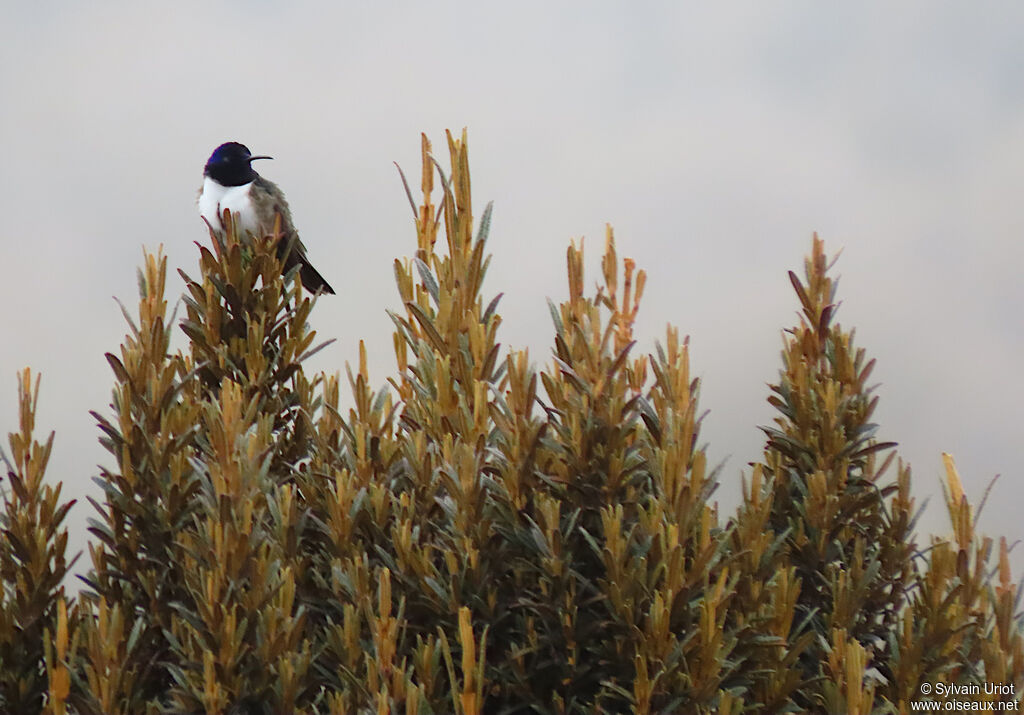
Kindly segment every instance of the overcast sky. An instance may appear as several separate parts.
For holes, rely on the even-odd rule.
[[[592,287],[606,221],[615,227],[620,255],[633,256],[649,275],[639,326],[640,346],[649,350],[670,321],[691,337],[693,372],[701,377],[709,458],[724,465],[720,498],[732,509],[747,462],[758,459],[772,411],[764,399],[780,365],[781,329],[793,324],[797,304],[785,272],[798,270],[817,230],[831,255],[842,248],[839,321],[857,327],[857,342],[878,360],[880,438],[895,440],[914,469],[914,495],[931,499],[921,530],[948,531],[940,488],[942,451],[954,453],[970,498],[977,504],[992,477],[1002,474],[981,518],[984,532],[1024,538],[1024,394],[1021,266],[1024,261],[1024,7],[1016,3],[581,3],[217,3],[22,3],[0,2],[0,415],[0,433],[16,429],[16,372],[25,365],[43,373],[38,435],[58,431],[49,476],[81,503],[72,511],[73,546],[82,548],[97,462],[111,465],[88,409],[109,413],[112,376],[102,354],[116,350],[127,329],[113,295],[134,310],[142,248],[165,247],[173,296],[184,288],[176,269],[198,274],[196,241],[208,240],[194,204],[204,162],[215,145],[234,139],[275,158],[258,169],[285,190],[312,261],[339,292],[320,301],[311,322],[323,337],[338,341],[314,359],[313,369],[340,370],[366,338],[377,385],[394,371],[387,309],[398,304],[391,263],[415,250],[415,231],[393,160],[415,178],[421,130],[443,147],[443,129],[468,127],[477,214],[489,199],[495,203],[487,293],[505,292],[501,340],[547,362],[552,331],[545,301],[566,296],[564,258],[568,240],[586,235]],[[1014,554],[1019,578],[1024,545]]]

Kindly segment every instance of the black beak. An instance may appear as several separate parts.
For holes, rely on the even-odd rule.
[[[273,157],[269,156],[260,155],[256,156],[252,156],[250,157],[250,161],[262,159],[273,159]]]

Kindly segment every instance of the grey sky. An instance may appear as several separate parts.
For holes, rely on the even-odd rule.
[[[15,372],[26,364],[43,373],[39,431],[58,430],[50,478],[63,480],[68,496],[95,495],[96,462],[109,463],[88,410],[108,411],[112,379],[102,353],[116,350],[126,329],[113,295],[134,309],[140,249],[165,244],[174,296],[183,288],[175,269],[197,274],[195,241],[207,240],[194,206],[203,163],[214,146],[230,139],[277,158],[258,169],[285,189],[311,259],[340,295],[321,299],[312,323],[322,336],[339,338],[312,366],[340,370],[366,338],[377,384],[393,370],[388,308],[397,305],[390,261],[414,251],[415,234],[392,160],[417,173],[419,131],[441,144],[444,129],[468,126],[476,206],[495,200],[488,292],[504,292],[502,341],[547,362],[551,335],[545,299],[565,297],[564,256],[568,239],[586,235],[592,286],[606,221],[615,226],[620,254],[633,256],[649,275],[640,324],[641,345],[647,350],[671,321],[692,338],[692,371],[703,378],[702,407],[711,410],[703,432],[713,462],[725,461],[721,497],[731,508],[745,463],[759,457],[762,440],[756,426],[773,418],[764,398],[779,366],[780,330],[793,322],[796,305],[785,271],[800,269],[814,230],[840,258],[841,323],[856,326],[858,342],[878,361],[880,437],[895,440],[914,468],[916,497],[933,497],[921,529],[929,533],[948,529],[939,491],[942,450],[955,454],[969,496],[977,503],[992,476],[1002,474],[983,516],[982,530],[1014,539],[1024,536],[1017,510],[1024,501],[1024,380],[1020,367],[1024,208],[1019,200],[1024,154],[1024,11],[1019,4],[674,3],[645,6],[635,3],[407,3],[4,3],[0,29],[0,266],[0,433],[15,429]],[[72,513],[78,548],[90,510],[83,500]]]

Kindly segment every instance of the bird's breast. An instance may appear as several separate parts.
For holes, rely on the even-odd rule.
[[[226,187],[206,176],[199,199],[199,210],[200,214],[216,232],[223,232],[222,217],[224,210],[229,210],[238,216],[238,227],[243,232],[250,232],[257,233],[260,227],[257,213],[251,200],[250,193],[252,182],[238,186]]]

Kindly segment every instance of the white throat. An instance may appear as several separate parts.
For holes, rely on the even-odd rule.
[[[215,231],[222,234],[224,229],[221,220],[224,210],[229,210],[234,214],[238,214],[238,227],[244,232],[256,232],[258,228],[258,221],[249,194],[252,182],[238,186],[224,186],[210,177],[204,177],[203,184],[198,203],[200,215],[204,218]]]

